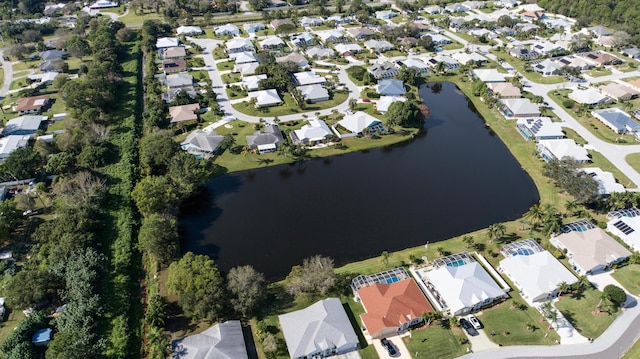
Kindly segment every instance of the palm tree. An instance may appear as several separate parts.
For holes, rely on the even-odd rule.
[[[567,211],[566,216],[572,216],[579,205],[577,201],[573,200],[571,200],[565,203],[565,207],[566,211]]]
[[[500,239],[504,235],[506,231],[506,227],[504,223],[497,223],[490,225],[488,228],[488,232],[487,234],[491,241],[492,240],[496,240]]]
[[[592,285],[590,281],[586,275],[581,275],[577,277],[578,281],[579,284],[581,288],[587,288],[591,286]]]
[[[549,301],[545,301],[542,305],[542,307],[545,313],[545,316],[548,316],[550,312],[554,310],[555,309],[551,301],[547,300]]]
[[[444,62],[440,61],[441,62],[437,62],[436,66],[435,64],[435,69],[438,74],[440,74],[444,73],[446,69],[446,65]]]
[[[559,319],[559,315],[557,311],[558,310],[552,310],[549,314],[548,318],[551,320],[553,326],[557,331],[557,320]]]
[[[149,328],[149,330],[146,335],[147,342],[147,346],[149,349],[149,354],[148,358],[153,359],[164,359],[167,354],[167,349],[169,345],[169,341],[165,332],[164,334],[163,328],[153,326]]]
[[[463,236],[463,239],[462,239],[465,244],[465,248],[469,248],[473,246],[474,242],[473,236],[467,235]]]
[[[570,285],[565,281],[560,282],[557,287],[558,293],[560,295],[561,295],[568,292],[570,289]]]
[[[357,100],[353,98],[349,100],[349,106],[350,110],[355,111],[357,108]]]
[[[534,204],[524,215],[524,217],[530,225],[531,226],[530,231],[533,231],[542,221],[544,217],[544,214],[539,204]]]

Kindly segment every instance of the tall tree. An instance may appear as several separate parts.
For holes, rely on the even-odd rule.
[[[249,316],[265,297],[265,288],[266,290],[264,275],[256,270],[250,265],[235,267],[230,270],[227,276],[227,287],[233,298],[232,302],[234,309],[245,317]]]
[[[164,265],[170,262],[177,254],[179,249],[178,236],[178,226],[176,218],[170,215],[153,213],[143,219],[138,238],[138,244],[139,248],[149,255],[160,264]]]

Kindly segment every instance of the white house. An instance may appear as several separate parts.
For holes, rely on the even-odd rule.
[[[520,289],[522,297],[529,303],[541,302],[555,298],[558,293],[558,285],[563,282],[570,285],[576,282],[577,278],[561,263],[550,253],[541,246],[533,239],[528,239],[522,241],[511,243],[504,246],[500,252],[506,257],[498,263],[500,270],[507,275],[516,286]]]
[[[595,167],[590,167],[588,168],[582,168],[581,170],[590,175],[595,180],[598,185],[598,195],[603,196],[607,196],[615,192],[624,192],[626,191],[623,185],[617,182],[613,174],[610,172],[603,171],[601,168]]]
[[[367,129],[371,133],[384,132],[384,126],[382,122],[376,118],[362,111],[359,111],[355,113],[347,115],[333,127],[336,134],[341,137],[349,137],[361,134]],[[340,126],[350,132],[350,135],[341,135],[335,127]]]
[[[171,345],[172,349],[171,359],[193,359],[216,358],[225,359],[229,358],[238,359],[248,359],[248,356],[241,323],[236,320],[217,324],[200,333],[172,341]]]
[[[552,76],[557,75],[560,70],[562,66],[550,59],[546,59],[537,63],[532,63],[532,69],[537,72],[538,72],[544,76]]]
[[[570,263],[579,274],[592,274],[605,270],[615,263],[618,263],[631,255],[631,253],[603,230],[585,219],[567,224],[561,227],[561,234],[551,238],[550,243],[560,249],[565,251]]]
[[[359,53],[363,51],[363,49],[360,45],[353,43],[348,44],[342,43],[341,43],[334,46],[335,50],[339,53],[343,55],[346,55],[355,53]]]
[[[302,71],[304,72],[293,73],[294,77],[297,84],[301,86],[315,84],[322,84],[326,82],[326,78],[320,75],[319,75],[312,71]]]
[[[323,141],[328,135],[334,135],[324,121],[317,119],[310,119],[308,124],[304,125],[302,128],[290,132],[290,136],[294,144],[295,143],[299,143],[311,146]]]
[[[563,160],[565,157],[570,158],[579,163],[585,163],[590,161],[587,151],[584,147],[577,145],[573,139],[554,139],[552,140],[540,140],[537,145],[537,149],[541,157],[547,162],[553,159]]]
[[[371,39],[369,40],[368,40],[364,43],[365,47],[371,50],[373,50],[377,52],[382,52],[394,49],[394,45],[389,42],[385,40],[381,40]]]
[[[516,118],[521,117],[539,117],[541,113],[538,105],[533,103],[527,98],[512,98],[510,99],[501,99],[500,101],[503,105],[502,111],[506,118],[514,117]]]
[[[28,135],[36,133],[40,127],[43,121],[47,120],[49,116],[35,115],[25,115],[10,120],[6,123],[4,128],[2,130],[2,135]]]
[[[594,106],[605,103],[611,101],[607,96],[592,88],[588,88],[586,89],[577,89],[571,92],[568,96],[570,99],[580,104],[584,104]]]
[[[177,38],[171,37],[161,37],[163,38],[158,38],[156,41],[156,48],[159,49],[171,47],[175,47],[179,45],[179,41]]]
[[[255,57],[254,53],[250,52],[236,52],[238,53],[233,53],[229,55],[230,58],[234,60],[236,65],[244,64],[246,63],[257,62],[257,58]]]
[[[328,58],[332,57],[335,53],[336,52],[332,49],[327,47],[315,46],[313,47],[307,48],[305,52],[309,57],[314,58],[312,57],[323,58]]]
[[[216,36],[218,36],[233,35],[234,36],[239,34],[240,32],[239,28],[234,24],[227,24],[219,26],[218,26],[214,28],[214,32]]]
[[[330,100],[330,96],[328,90],[320,84],[314,84],[310,85],[300,86],[298,88],[304,100],[310,103],[313,103]]]
[[[176,33],[179,35],[188,35],[190,36],[195,35],[199,35],[203,33],[203,30],[198,26],[180,26],[176,29]]]
[[[322,31],[317,31],[315,32],[318,37],[325,43],[335,42],[341,39],[345,36],[344,32],[340,30],[326,30]]]
[[[611,108],[595,110],[591,112],[592,115],[614,131],[619,134],[632,133],[640,133],[640,124],[636,121],[628,114],[618,107]]]
[[[519,132],[526,140],[534,139],[535,141],[560,139],[564,138],[564,133],[560,124],[552,121],[547,117],[537,117],[535,118],[518,118],[516,126]]]
[[[244,38],[236,38],[229,40],[226,44],[227,51],[229,54],[243,52],[251,52],[255,51],[255,47],[251,41],[251,40]]]
[[[400,80],[386,79],[388,80],[382,80],[378,82],[377,88],[377,92],[382,95],[389,96],[401,96],[405,94],[404,82]]]
[[[475,78],[485,83],[500,82],[505,82],[508,74],[504,74],[499,72],[495,69],[474,69],[472,72]]]
[[[432,262],[434,269],[428,272],[428,279],[437,293],[440,300],[452,315],[461,315],[475,311],[507,296],[487,271],[468,253],[462,253],[436,259]]]
[[[11,135],[5,136],[0,138],[0,159],[6,158],[14,151],[19,148],[26,147],[28,143],[30,136],[28,135]]]
[[[322,25],[323,21],[322,19],[316,17],[312,17],[304,16],[298,20],[301,26],[306,27],[311,27],[318,26]]]
[[[376,109],[379,113],[383,114],[387,112],[391,104],[395,102],[404,102],[408,99],[402,96],[381,96],[379,100],[375,103]]]
[[[243,87],[249,91],[257,91],[259,88],[259,81],[267,78],[267,74],[262,74],[258,75],[255,75],[251,76],[243,77],[242,82]]]
[[[243,27],[248,34],[256,33],[258,31],[263,30],[266,28],[264,24],[259,22],[254,22],[252,23],[247,23],[243,24]]]
[[[264,90],[248,92],[248,97],[255,99],[255,106],[260,108],[261,107],[267,107],[279,105],[283,102],[275,89],[267,89],[269,90]]]
[[[397,13],[391,10],[385,10],[381,11],[376,11],[375,15],[377,19],[383,20],[387,20],[392,18],[398,15]]]
[[[259,42],[260,47],[263,49],[276,49],[287,46],[286,45],[285,43],[280,37],[276,36],[269,36],[263,40]]]
[[[607,216],[608,221],[607,224],[607,230],[621,239],[626,244],[636,252],[640,251],[640,210],[637,208],[627,208],[611,212]]]
[[[224,136],[218,135],[215,131],[207,132],[200,130],[195,130],[189,134],[186,138],[180,145],[183,150],[195,155],[212,154],[216,153],[219,148],[221,143],[224,139]]]

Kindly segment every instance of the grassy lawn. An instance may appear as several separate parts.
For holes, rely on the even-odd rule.
[[[160,14],[149,11],[134,13],[134,11],[131,11],[126,15],[118,18],[118,20],[128,26],[133,25],[140,25],[146,20],[162,20],[165,18]]]
[[[387,57],[407,56],[406,52],[401,51],[397,50],[391,50],[386,52],[383,54]]]
[[[637,341],[632,347],[622,358],[623,359],[633,359],[640,358],[640,341]]]
[[[226,91],[228,98],[232,100],[234,99],[238,99],[242,98],[247,97],[247,91],[242,87],[238,85],[230,85],[232,86],[226,87]]]
[[[226,73],[221,75],[222,81],[226,84],[241,82],[242,80],[242,78],[240,74],[238,73]]]
[[[627,188],[637,188],[637,184],[635,184],[622,172],[616,167],[604,156],[600,152],[594,151],[587,151],[591,156],[592,161],[594,166],[600,167],[604,171],[611,172],[618,182]]]
[[[25,315],[21,310],[11,310],[5,316],[6,320],[4,320],[0,326],[0,342],[4,342],[5,339],[11,334],[22,319],[24,319]]]
[[[0,84],[3,84],[4,82],[4,71],[1,67],[0,69]]]
[[[628,265],[618,268],[612,273],[612,277],[616,279],[625,289],[633,295],[640,295],[640,265],[636,264],[628,264]]]
[[[625,144],[637,144],[634,135],[618,135],[608,127],[591,115],[589,110],[578,113],[574,108],[580,109],[576,103],[573,108],[565,108],[562,102],[568,99],[568,94],[571,90],[551,90],[548,94],[558,105],[563,107],[569,114],[581,123],[586,128],[596,136],[601,139],[610,143]]]
[[[627,155],[626,160],[629,165],[633,167],[636,171],[640,173],[640,153],[635,153]]]
[[[329,100],[307,105],[304,110],[299,108],[289,93],[283,95],[284,104],[266,108],[255,108],[250,101],[241,102],[233,105],[236,109],[248,115],[260,117],[268,117],[281,116],[300,113],[300,114],[308,112],[318,111],[334,107],[346,101],[349,93],[339,92],[334,92],[333,97]]]
[[[553,329],[548,329],[548,324],[536,309],[526,306],[526,310],[522,310],[518,308],[512,308],[513,299],[508,300],[483,311],[478,316],[485,326],[485,331],[489,334],[489,338],[494,342],[503,346],[516,345],[550,345],[560,338]],[[527,323],[533,324],[535,328],[533,331],[527,329]]]
[[[225,62],[218,62],[216,65],[219,71],[233,70],[235,63],[232,61],[227,61]]]
[[[585,291],[581,294],[564,296],[561,300],[556,303],[556,306],[562,313],[584,337],[596,338],[602,334],[610,325],[620,313],[620,309],[610,309],[609,313],[603,310],[600,314],[594,314],[596,307],[600,301],[601,292],[593,288]]]
[[[203,70],[198,70],[194,71],[189,71],[189,73],[193,78],[195,82],[202,82],[207,80],[210,78],[207,71]]]
[[[20,71],[32,69],[36,68],[38,66],[38,62],[36,61],[22,61],[20,62],[12,65],[13,69],[13,71]]]
[[[463,46],[462,44],[452,40],[452,43],[441,46],[444,50],[451,50],[460,49],[464,48],[464,44]]]
[[[228,58],[228,56],[226,52],[224,51],[224,47],[220,47],[220,46],[213,49],[212,53],[215,60],[220,60]]]
[[[502,59],[516,69],[525,77],[529,80],[533,82],[544,84],[555,84],[565,82],[566,78],[562,76],[543,76],[539,73],[533,71],[528,63],[522,61],[509,55],[504,52],[495,50],[491,50],[491,53],[497,57]]]
[[[573,140],[579,145],[583,145],[587,144],[587,141],[582,137],[574,130],[569,128],[565,128],[563,127],[562,129],[565,134],[566,137]]]
[[[442,359],[455,358],[464,355],[469,344],[464,345],[460,344],[460,339],[467,339],[461,328],[444,328],[438,321],[429,327],[413,330],[410,337],[405,337],[404,339],[408,350],[414,358],[435,358]],[[402,340],[399,338],[394,338],[394,341]]]
[[[610,70],[606,68],[595,68],[584,72],[587,74],[592,77],[596,77],[607,76],[612,74],[611,70]]]

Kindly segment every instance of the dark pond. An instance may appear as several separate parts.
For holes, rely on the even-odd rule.
[[[271,279],[284,277],[293,265],[300,264],[304,258],[317,254],[333,257],[337,266],[352,261],[380,255],[384,250],[392,251],[439,241],[521,216],[539,197],[535,185],[501,141],[488,130],[470,102],[452,83],[431,83],[420,88],[420,95],[431,110],[431,118],[425,123],[425,133],[408,144],[310,161],[300,165],[271,167],[217,177],[205,184],[209,198],[203,198],[196,209],[185,213],[181,221],[185,236],[182,250],[211,255],[223,270],[240,265],[250,264]]]

